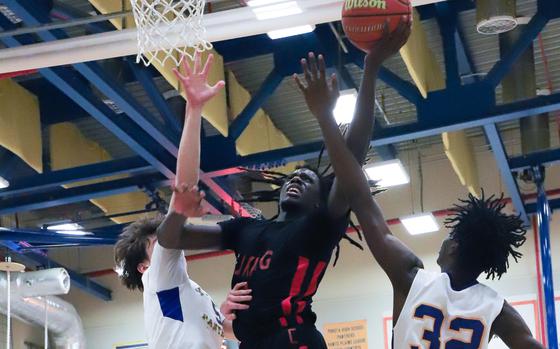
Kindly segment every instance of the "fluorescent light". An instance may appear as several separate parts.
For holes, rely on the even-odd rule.
[[[3,189],[9,187],[10,184],[9,181],[4,178],[0,176],[0,189]]]
[[[253,8],[253,12],[254,12],[258,20],[264,20],[281,17],[293,15],[302,13],[301,9],[298,5],[296,1],[291,1],[289,2],[281,3],[268,6],[259,7]]]
[[[390,187],[409,183],[410,179],[405,169],[400,160],[396,159],[387,161],[380,162],[365,166],[364,170],[369,179],[377,182],[380,187]]]
[[[305,26],[300,26],[283,29],[271,31],[266,34],[272,39],[278,39],[308,33],[314,31],[315,27],[314,25],[303,25]]]
[[[439,226],[435,218],[432,213],[424,213],[417,215],[399,218],[401,222],[404,226],[411,235],[419,235],[439,231]]]
[[[251,7],[257,7],[264,6],[272,4],[283,1],[285,0],[251,0],[247,2],[247,5]]]
[[[80,225],[76,223],[66,223],[64,224],[55,225],[51,226],[48,226],[47,229],[55,232],[59,234],[70,235],[84,236],[85,235],[92,235],[92,233],[90,232],[83,231],[83,227]]]
[[[338,124],[347,124],[351,122],[353,118],[357,99],[357,92],[354,88],[349,90],[345,90],[341,92],[333,112],[335,119]]]

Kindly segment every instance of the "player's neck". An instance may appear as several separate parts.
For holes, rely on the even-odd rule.
[[[304,215],[304,211],[303,213],[302,210],[290,210],[284,211],[286,210],[281,210],[278,216],[275,220],[275,221],[279,222],[295,220],[298,219]]]
[[[448,275],[450,280],[451,288],[456,291],[460,291],[470,287],[477,284],[477,276],[470,272],[465,272],[461,270],[458,270],[453,268],[443,271]]]

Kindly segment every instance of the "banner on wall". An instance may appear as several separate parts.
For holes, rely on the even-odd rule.
[[[358,320],[358,321],[335,323],[325,324],[323,328],[323,334],[326,342],[329,349],[368,349],[367,328],[367,320]]]

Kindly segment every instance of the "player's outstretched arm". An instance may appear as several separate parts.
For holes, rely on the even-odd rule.
[[[359,163],[362,164],[366,157],[373,131],[374,123],[375,97],[375,89],[378,72],[383,62],[397,52],[406,42],[410,34],[410,30],[411,22],[404,15],[399,25],[394,32],[389,34],[388,23],[385,25],[383,38],[375,43],[372,47],[371,51],[367,54],[364,60],[364,70],[362,82],[359,90],[353,119],[345,136],[346,142],[350,151]],[[336,179],[335,179],[329,200],[329,212],[336,217],[340,217],[346,214],[349,208],[349,204]]]
[[[545,347],[536,340],[532,335],[530,330],[521,316],[513,307],[506,302],[504,302],[504,306],[501,312],[492,325],[492,333],[500,337],[507,346],[512,349],[545,349]]]
[[[180,143],[177,162],[175,184],[168,214],[158,229],[158,241],[162,247],[172,249],[199,249],[220,247],[220,235],[221,229],[217,227],[200,227],[192,226],[184,227],[186,217],[194,217],[202,215],[201,203],[204,198],[204,193],[198,191],[197,185],[199,178],[200,156],[200,139],[201,117],[202,107],[224,87],[224,82],[220,81],[214,87],[208,84],[208,75],[212,65],[214,57],[210,54],[203,68],[200,53],[196,53],[193,68],[188,65],[186,58],[183,59],[183,70],[181,74],[176,68],[174,72],[181,84],[186,96],[187,102],[185,113],[185,121]]]
[[[309,103],[321,102],[312,110],[320,125],[332,165],[336,176],[352,208],[356,214],[365,234],[368,245],[374,256],[391,280],[396,291],[407,294],[418,269],[422,267],[422,263],[409,248],[392,235],[377,204],[371,196],[369,186],[361,167],[346,145],[332,114],[332,106],[338,97],[338,90],[336,76],[332,76],[329,84],[327,80],[324,58],[320,55],[316,64],[314,57],[310,57],[310,61],[302,60],[302,65],[306,78],[305,84],[295,75],[294,79]]]

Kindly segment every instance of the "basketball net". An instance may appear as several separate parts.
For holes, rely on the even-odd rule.
[[[141,60],[147,66],[155,62],[165,65],[168,60],[173,61],[175,65],[179,66],[184,56],[194,60],[194,53],[211,49],[212,45],[205,38],[206,33],[202,21],[205,5],[205,0],[130,0],[137,28],[138,54],[136,60],[138,64]]]

